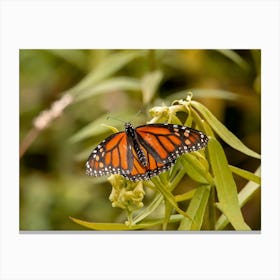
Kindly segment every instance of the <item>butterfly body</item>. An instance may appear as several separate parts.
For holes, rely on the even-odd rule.
[[[189,127],[171,124],[151,124],[140,126],[135,128],[129,123],[125,123],[125,131],[116,133],[103,140],[91,153],[86,164],[86,171],[89,176],[99,176],[113,174],[121,174],[127,179],[132,181],[147,180],[171,168],[179,156],[185,153],[198,150],[206,146],[209,138],[203,133]]]
[[[137,157],[142,165],[142,166],[146,167],[147,165],[147,160],[143,151],[140,145],[139,140],[137,134],[135,130],[130,123],[126,123],[125,126],[125,132],[128,138],[128,142],[130,154],[133,147],[134,151],[135,150]]]

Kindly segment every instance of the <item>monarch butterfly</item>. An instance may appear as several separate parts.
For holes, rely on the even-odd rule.
[[[188,152],[192,152],[201,149],[207,145],[208,137],[200,131],[184,126],[172,124],[151,124],[139,126],[135,128],[129,123],[125,123],[125,130],[111,135],[100,143],[91,153],[86,163],[86,174],[92,176],[99,176],[111,174],[121,174],[127,179],[132,181],[145,180],[149,180],[150,178],[170,169],[180,155]]]

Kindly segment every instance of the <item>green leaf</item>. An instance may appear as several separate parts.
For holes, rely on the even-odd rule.
[[[144,208],[139,210],[137,215],[133,218],[133,222],[136,223],[140,222],[141,221],[148,216],[154,212],[159,206],[163,201],[164,198],[163,197],[161,193],[158,193],[153,200],[148,206]]]
[[[183,166],[186,173],[194,180],[200,183],[209,184],[213,184],[213,180],[211,177],[211,176],[203,165],[196,157],[191,154],[185,154],[184,156],[179,159]]]
[[[82,91],[87,90],[96,85],[96,84],[112,75],[134,59],[143,55],[145,53],[141,51],[128,51],[126,52],[120,52],[114,53],[103,59],[101,63],[97,65],[95,69],[94,69],[83,79],[76,86],[68,91],[75,96],[79,95]]]
[[[197,99],[198,98],[211,98],[228,100],[232,100],[237,101],[241,99],[242,101],[244,98],[244,96],[240,96],[239,94],[233,92],[217,89],[210,89],[194,88],[190,88],[170,95],[165,99],[171,102],[175,100],[183,99],[185,100],[188,92],[192,92],[194,97]]]
[[[151,214],[160,206],[164,199],[163,195],[160,193],[158,193],[150,204],[144,208],[140,209],[137,214],[133,219],[134,224],[139,222]],[[175,189],[178,184],[181,180],[184,175],[184,171],[180,170],[179,172],[176,172],[176,174],[171,184],[168,184],[168,185],[170,192],[174,189]],[[191,194],[185,194],[181,196],[181,195],[174,197],[175,201],[179,201],[190,199],[193,195],[193,191]],[[147,187],[151,188],[156,191],[156,186],[154,185],[152,181],[145,181],[144,185]],[[186,197],[188,196],[189,198]],[[178,200],[177,199],[178,196]]]
[[[138,224],[129,226],[125,224],[117,223],[97,223],[85,221],[71,217],[69,217],[70,219],[76,223],[81,225],[87,228],[95,230],[110,231],[121,231],[132,230],[143,229],[156,226],[162,224],[164,219],[156,219],[148,221]],[[182,215],[172,215],[170,218],[169,223],[172,223],[180,221],[182,219]]]
[[[47,49],[49,50],[44,50],[51,53],[56,56],[61,58],[71,64],[83,71],[87,70],[86,69],[87,61],[87,56],[84,50],[64,49]]]
[[[97,85],[86,88],[81,91],[75,100],[76,101],[80,101],[90,97],[96,96],[96,95],[109,93],[112,94],[112,92],[117,91],[128,91],[126,90],[133,91],[140,91],[140,84],[139,80],[131,78],[125,77],[115,77],[117,78],[112,78],[99,83]]]
[[[216,204],[218,208],[222,211],[236,230],[250,230],[250,228],[245,222],[242,215],[239,205],[237,194],[237,188],[230,169],[224,152],[219,142],[215,138],[210,138],[208,145],[209,157],[214,176],[215,186],[216,186],[219,203]]]
[[[188,208],[187,213],[193,220],[192,222],[190,219],[183,218],[178,229],[179,230],[200,230],[203,220],[205,212],[206,207],[207,205],[211,187],[210,185],[204,185],[202,186],[197,188]]]
[[[260,176],[258,176],[253,173],[243,169],[230,165],[229,166],[229,167],[233,173],[234,173],[248,180],[255,182],[256,184],[260,184],[261,183],[261,179]]]
[[[143,103],[146,104],[147,104],[153,99],[156,92],[163,77],[163,73],[160,71],[153,71],[155,72],[151,72],[145,75],[142,80],[141,85],[143,97]]]
[[[167,226],[169,222],[172,212],[174,208],[173,207],[169,202],[170,201],[165,200],[165,216],[163,221],[163,225],[162,229],[165,230],[167,229]]]
[[[246,146],[231,132],[210,112],[207,108],[198,102],[194,101],[191,101],[192,106],[198,110],[204,117],[210,125],[221,138],[232,147],[237,150],[252,157],[260,159],[261,157],[260,155],[252,150]]]
[[[129,227],[124,224],[118,223],[98,223],[90,222],[86,221],[71,217],[69,217],[71,220],[78,224],[90,229],[97,230],[129,230]]]
[[[152,177],[151,180],[155,185],[158,191],[163,195],[166,200],[168,200],[171,205],[175,208],[177,212],[181,214],[187,218],[190,218],[187,213],[186,213],[178,207],[177,203],[174,196],[171,192],[169,187],[167,184],[163,184],[160,180],[159,176],[155,176],[157,177]]]
[[[238,197],[238,199],[240,208],[241,208],[252,198],[256,191],[260,188],[260,184],[251,181],[246,184],[246,186],[239,192]],[[219,218],[217,222],[216,221],[215,229],[218,230],[224,229],[229,222],[226,216],[222,214]],[[259,173],[259,169],[254,173],[257,174]]]
[[[90,137],[95,138],[105,133],[106,133],[110,134],[115,133],[109,129],[108,126],[104,125],[104,124],[108,123],[108,114],[104,114],[86,126],[81,129],[70,138],[69,140],[71,143],[75,143]],[[110,120],[110,125],[119,128],[123,128],[123,122],[122,124],[119,120],[111,119]],[[131,113],[128,112],[124,112],[120,114],[119,113],[118,118],[125,119],[130,119]]]
[[[217,49],[216,51],[222,54],[237,64],[241,68],[245,70],[248,70],[249,68],[249,66],[247,62],[239,55],[235,51],[227,49]]]
[[[192,198],[194,196],[196,189],[193,189],[185,193],[178,195],[175,196],[175,200],[178,202],[188,200]]]

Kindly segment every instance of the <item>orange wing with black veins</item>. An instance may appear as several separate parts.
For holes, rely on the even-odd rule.
[[[132,168],[132,162],[128,160],[129,154],[131,154],[131,147],[128,143],[128,139],[125,132],[120,132],[110,136],[103,141],[93,150],[88,159],[86,165],[86,171],[88,175],[93,176],[99,176],[111,174],[123,174],[129,173]]]

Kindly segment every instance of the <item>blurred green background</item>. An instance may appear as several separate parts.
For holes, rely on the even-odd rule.
[[[121,209],[112,208],[109,198],[111,187],[105,178],[92,178],[85,175],[85,162],[90,152],[97,143],[113,132],[99,124],[115,125],[122,130],[123,123],[105,119],[108,114],[131,122],[135,125],[142,124],[149,120],[148,109],[154,106],[163,104],[170,105],[170,101],[183,97],[182,91],[191,90],[194,95],[193,99],[201,102],[240,139],[253,150],[260,153],[261,93],[261,50],[20,50],[20,147],[24,146],[32,128],[32,122],[42,111],[47,109],[66,92],[72,93],[78,90],[75,86],[89,77],[90,82],[88,87],[84,87],[73,103],[65,109],[62,115],[51,123],[48,128],[40,132],[20,158],[20,230],[84,230],[84,228],[72,222],[69,216],[89,221],[100,222],[123,222],[125,216]],[[253,172],[259,165],[259,160],[248,157],[224,144],[229,163]],[[245,219],[253,229],[260,229],[260,191],[242,209]],[[145,88],[149,82],[149,73],[156,73],[159,85],[151,97]],[[82,129],[94,121],[92,136],[78,139]],[[235,177],[239,190],[247,182],[239,177]]]

